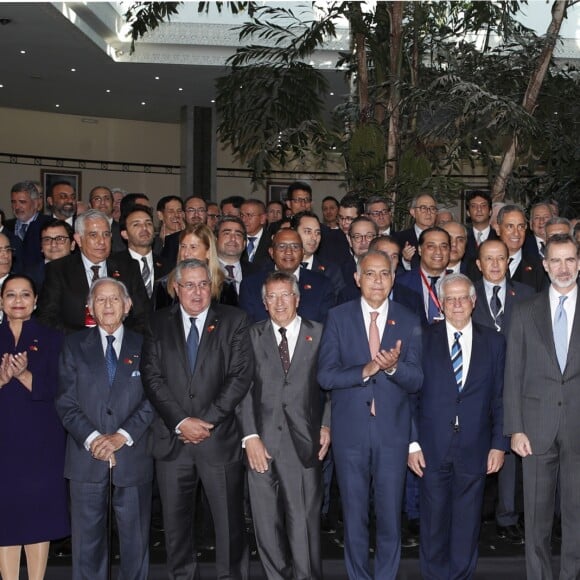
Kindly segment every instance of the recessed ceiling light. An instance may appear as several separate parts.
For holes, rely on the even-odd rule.
[[[71,68],[70,71],[72,72],[76,72],[76,68]]]
[[[215,103],[215,99],[211,99],[211,103]]]
[[[153,77],[156,79],[154,80],[160,80],[160,77],[158,76]]]
[[[146,105],[146,103],[147,102],[143,101],[141,103],[142,106]]]
[[[26,51],[24,50],[20,50],[20,54],[26,54]]]
[[[179,87],[181,88],[178,88],[178,91],[183,91],[183,88]]]
[[[110,89],[106,89],[106,93],[111,93],[111,90]]]
[[[56,104],[55,106],[56,108],[60,108],[60,104]]]
[[[329,96],[334,96],[335,93],[333,92],[328,93],[331,95]]]
[[[0,84],[0,88],[4,88],[4,85],[2,84]]]

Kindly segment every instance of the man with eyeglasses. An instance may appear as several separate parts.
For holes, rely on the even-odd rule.
[[[503,415],[502,396],[505,359],[505,338],[495,330],[472,323],[471,317],[476,299],[474,285],[464,274],[451,274],[443,279],[440,288],[440,299],[446,322],[423,329],[423,380],[421,392],[414,410],[414,431],[409,448],[408,466],[420,479],[420,568],[424,578],[472,578],[476,569],[486,474],[497,473],[502,467],[509,441],[503,435]]]
[[[178,233],[185,228],[185,216],[183,206],[183,200],[179,197],[175,195],[168,195],[161,198],[158,202],[156,207],[157,217],[160,225],[159,232],[155,238],[153,247],[155,252],[160,254],[165,246],[165,241],[173,234]]]
[[[247,260],[259,268],[271,262],[268,250],[270,246],[271,237],[266,226],[267,220],[265,204],[261,200],[255,199],[248,199],[241,205],[240,212],[240,216],[245,226],[247,237],[247,245],[242,259]]]
[[[207,226],[214,230],[221,215],[220,207],[216,202],[208,201],[207,204]]]
[[[44,262],[40,263],[34,267],[28,269],[28,275],[35,281],[38,293],[40,293],[44,280],[46,264],[69,255],[75,249],[76,245],[74,241],[74,232],[71,226],[67,222],[57,219],[53,219],[44,226],[41,232],[41,247],[44,258]]]
[[[196,555],[195,535],[195,520],[192,509],[200,483],[205,490],[216,530],[216,577],[242,579],[248,576],[248,548],[243,515],[244,468],[239,433],[236,423],[236,409],[249,389],[254,367],[254,359],[248,332],[248,319],[244,312],[234,307],[211,303],[211,276],[206,262],[193,259],[180,262],[176,268],[174,287],[179,303],[153,313],[151,331],[145,338],[140,367],[144,388],[158,415],[153,424],[151,436],[151,450],[156,462],[156,472],[162,504],[169,578],[198,578],[200,573]]]
[[[401,231],[394,234],[402,249],[401,254],[403,267],[407,270],[419,268],[420,256],[418,252],[419,244],[419,238],[422,232],[427,229],[432,228],[435,224],[437,212],[437,203],[433,196],[426,194],[414,196],[409,211],[414,220],[414,225],[407,229]]]
[[[319,322],[324,322],[328,311],[336,303],[331,283],[323,274],[302,268],[301,264],[304,254],[303,244],[299,234],[295,231],[290,229],[280,229],[273,237],[269,252],[273,262],[270,272],[273,269],[294,275],[298,282],[301,296],[298,312],[302,317]],[[267,315],[261,296],[261,289],[269,271],[263,270],[243,279],[240,288],[240,299],[239,304],[248,314],[254,322],[266,319]]]
[[[113,203],[114,205],[113,193],[109,187],[98,185],[91,189],[89,196],[89,204],[92,209],[102,212],[106,217],[109,223],[111,232],[111,244],[113,253],[123,251],[127,247],[120,234],[119,223],[113,219]]]
[[[345,524],[344,532],[345,562],[349,578],[353,580],[368,579],[394,580],[397,576],[400,558],[401,509],[411,428],[411,410],[410,395],[420,390],[423,377],[421,369],[421,329],[419,319],[404,307],[388,299],[392,285],[392,270],[389,256],[374,249],[360,258],[357,267],[356,280],[362,292],[359,298],[340,305],[330,311],[324,330],[320,348],[318,380],[322,388],[331,392],[332,412],[332,444]],[[369,554],[369,540],[372,506],[376,519],[376,548],[373,574]]]
[[[78,216],[75,225],[74,239],[80,251],[51,262],[46,265],[45,280],[38,302],[39,319],[48,326],[62,330],[67,333],[95,326],[95,322],[88,309],[87,300],[90,286],[95,279],[111,277],[124,283],[129,292],[133,306],[125,322],[128,327],[143,333],[147,327],[149,302],[137,263],[131,257],[119,255],[111,256],[111,232],[109,220],[105,213],[95,210],[89,210]]]
[[[345,287],[341,294],[340,301],[344,302],[360,296],[360,291],[355,279],[359,258],[368,251],[369,246],[372,241],[378,234],[378,227],[369,217],[361,216],[354,219],[351,223],[349,228],[348,241],[351,251],[351,258],[341,264],[341,272],[345,283]]]
[[[319,512],[321,508],[322,492],[321,466],[330,444],[330,405],[326,403],[324,416],[316,373],[323,325],[302,318],[296,313],[301,294],[295,276],[282,272],[273,272],[266,278],[262,290],[262,300],[270,318],[250,328],[250,340],[256,358],[252,386],[240,406],[238,415],[248,468],[248,484],[258,551],[268,578],[287,578],[287,570],[293,570],[293,577],[315,580],[322,579]]]
[[[527,223],[523,209],[519,205],[509,204],[501,208],[497,216],[498,230],[499,237],[507,246],[509,253],[508,265],[510,278],[518,282],[531,286],[537,293],[548,287],[549,282],[539,258],[526,250],[524,246],[526,237]]]
[[[547,202],[540,202],[533,205],[530,210],[530,222],[531,238],[525,246],[532,253],[537,255],[540,259],[544,259],[545,248],[547,239],[545,225],[553,217],[552,206]]]
[[[389,203],[383,196],[371,196],[366,202],[366,215],[377,225],[378,231],[378,235],[391,235],[395,232],[392,226],[392,218]]]
[[[15,219],[7,220],[4,226],[8,237],[13,236],[11,246],[14,250],[14,267],[16,272],[26,274],[29,269],[33,269],[43,262],[40,244],[40,233],[43,226],[51,221],[51,217],[40,214],[37,208],[40,195],[34,183],[30,181],[15,183],[11,189],[11,204]]]

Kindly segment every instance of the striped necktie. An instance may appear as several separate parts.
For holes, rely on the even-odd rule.
[[[460,338],[463,334],[458,331],[453,334],[455,339],[452,346],[451,355],[451,359],[456,382],[459,392],[461,392],[463,388],[463,362],[462,349],[460,341]]]

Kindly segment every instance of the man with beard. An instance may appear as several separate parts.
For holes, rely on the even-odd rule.
[[[75,190],[69,182],[65,181],[58,181],[51,186],[49,195],[47,197],[47,203],[51,209],[53,218],[64,221],[74,228],[74,220],[77,209],[77,195]]]

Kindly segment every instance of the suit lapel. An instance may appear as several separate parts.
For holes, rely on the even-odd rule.
[[[200,362],[206,359],[210,355],[214,341],[220,334],[220,326],[221,321],[218,312],[210,305],[207,315],[203,330],[200,339],[196,362],[196,371],[199,366]],[[185,350],[185,359],[187,362],[187,354],[184,341],[183,346]]]
[[[536,326],[539,338],[541,338],[541,342],[545,347],[550,358],[559,370],[560,369],[556,354],[553,336],[553,325],[551,315],[548,290],[547,290],[538,295],[536,306],[537,315],[533,316],[534,322]],[[548,336],[546,336],[547,332],[548,330]]]
[[[120,354],[118,360],[116,372],[114,380],[110,390],[110,398],[117,398],[121,394],[133,372],[139,370],[140,356],[140,349],[138,344],[125,328]]]
[[[283,370],[278,347],[278,343],[276,335],[270,319],[269,319],[263,323],[258,323],[263,327],[259,330],[260,336],[260,343],[262,351],[261,356],[265,360],[270,361],[271,366],[279,367],[281,373],[283,374]]]
[[[568,350],[567,362],[565,370],[565,374],[571,369],[578,368],[579,356],[579,350],[576,346],[580,344],[580,299],[577,297],[575,312]]]
[[[92,361],[94,366],[95,382],[97,385],[101,383],[105,385],[109,388],[108,372],[106,366],[103,348],[98,328],[94,327],[84,338],[80,344],[81,351],[85,354],[88,360]]]
[[[70,264],[74,267],[69,270],[71,283],[71,287],[76,288],[74,287],[82,286],[82,293],[85,299],[89,292],[89,286],[86,273],[83,262],[79,251],[77,254],[72,254],[74,257],[72,263]]]
[[[169,333],[168,339],[173,342],[174,350],[184,369],[185,376],[189,376],[191,373],[187,351],[185,333],[183,325],[180,305],[176,304],[172,308],[169,315],[173,320],[171,326],[179,330],[178,331]],[[199,357],[199,350],[198,352],[198,359]]]

